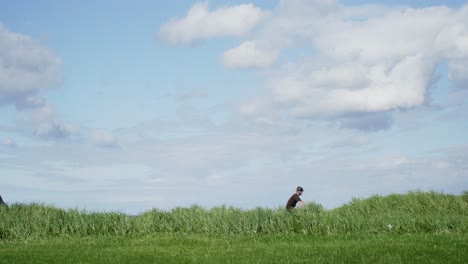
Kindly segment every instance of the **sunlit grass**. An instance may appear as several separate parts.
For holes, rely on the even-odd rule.
[[[4,243],[0,242],[0,264],[29,263],[46,263],[50,264],[81,263],[111,264],[122,263],[128,264],[137,263],[289,263],[392,263],[468,263],[468,238],[466,234],[437,235],[433,234],[417,234],[395,235],[389,234],[367,235],[332,235],[328,236],[291,234],[259,235],[193,234],[171,233],[160,233],[141,237],[112,237],[58,238],[30,241],[11,241]]]

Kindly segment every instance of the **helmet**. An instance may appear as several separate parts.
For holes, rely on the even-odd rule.
[[[298,191],[302,191],[301,192],[305,190],[300,186],[298,186],[296,190]]]

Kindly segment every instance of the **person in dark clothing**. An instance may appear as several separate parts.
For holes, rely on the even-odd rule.
[[[5,203],[2,198],[0,194],[0,206],[3,205],[5,205]]]
[[[303,192],[304,191],[302,187],[298,186],[296,189],[296,193],[293,194],[288,201],[286,207],[289,211],[290,210],[296,207],[296,204],[299,203],[303,208],[305,207],[305,203],[301,200],[299,196],[301,196]]]

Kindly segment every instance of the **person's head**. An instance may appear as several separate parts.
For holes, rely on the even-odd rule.
[[[298,186],[296,189],[296,191],[298,195],[302,195],[302,194],[304,190],[301,186]]]

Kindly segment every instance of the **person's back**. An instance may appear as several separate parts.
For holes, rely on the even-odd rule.
[[[296,207],[297,202],[298,203],[303,207],[305,207],[305,203],[301,200],[299,196],[302,195],[303,191],[303,188],[299,186],[296,189],[296,193],[293,194],[288,201],[286,205],[286,209],[290,210]]]

